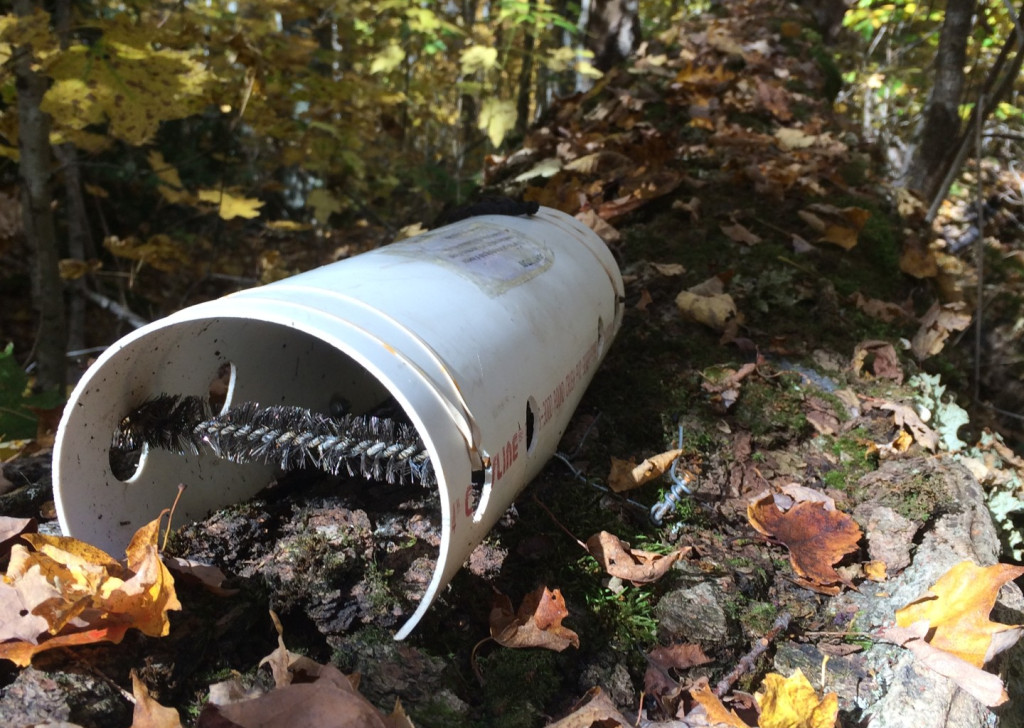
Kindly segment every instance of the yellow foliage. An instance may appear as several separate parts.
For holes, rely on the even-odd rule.
[[[104,29],[104,36],[92,46],[74,45],[58,55],[45,69],[55,81],[44,97],[41,108],[61,125],[74,130],[83,130],[88,126],[109,121],[108,135],[134,145],[141,145],[151,139],[162,121],[188,116],[200,108],[211,75],[189,52],[153,47],[148,32],[120,17]]]
[[[371,62],[369,71],[371,74],[388,73],[392,71],[400,65],[405,58],[406,54],[402,47],[396,43],[392,43],[376,54]]]
[[[499,146],[508,132],[514,127],[516,119],[516,110],[514,102],[510,100],[504,100],[492,97],[485,100],[480,108],[478,127],[485,131],[494,146]]]
[[[493,68],[497,65],[497,60],[498,52],[496,48],[473,45],[462,50],[460,57],[460,61],[462,73],[466,75],[470,75],[479,71],[487,71]]]
[[[788,679],[772,672],[764,677],[764,694],[759,696],[760,711],[759,728],[834,728],[838,717],[838,696],[834,693],[829,693],[819,700],[814,688],[798,668]]]
[[[237,196],[227,190],[213,189],[200,189],[197,194],[200,201],[219,204],[218,213],[221,218],[228,220],[238,217],[250,219],[259,216],[259,210],[265,203],[259,199]]]

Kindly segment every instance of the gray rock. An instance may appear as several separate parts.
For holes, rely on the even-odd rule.
[[[924,531],[908,568],[881,584],[863,583],[860,592],[848,591],[836,598],[836,612],[856,608],[852,629],[869,633],[893,622],[895,611],[923,594],[947,571],[960,561],[971,560],[982,566],[998,562],[999,542],[993,522],[985,506],[982,489],[967,469],[948,458],[890,461],[872,476],[898,483],[925,476],[940,479],[950,495],[944,509]],[[998,725],[1002,728],[1018,728],[1023,722],[1024,647],[1020,644],[1003,654],[996,667],[1008,678],[1009,704],[991,711],[949,680],[916,663],[910,651],[877,641],[868,650],[856,656],[857,668],[872,676],[873,682],[867,690],[857,689],[843,709],[860,713],[873,728],[975,728]],[[1024,596],[1012,582],[1003,589],[993,618],[1009,623],[1024,623]],[[877,519],[877,538],[885,539],[885,528],[893,529],[889,536],[894,540],[906,540],[906,534],[898,519]],[[820,681],[820,668],[806,675],[816,686]],[[783,656],[793,652],[779,649]],[[831,669],[831,662],[826,667],[826,676]]]
[[[726,602],[727,598],[723,591],[712,582],[701,582],[694,585],[678,589],[665,594],[655,607],[654,612],[658,622],[658,635],[662,643],[682,642],[691,643],[721,643],[729,641],[729,621],[723,606]]]

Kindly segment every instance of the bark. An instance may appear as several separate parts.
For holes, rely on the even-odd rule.
[[[58,268],[59,257],[52,204],[52,159],[49,141],[50,119],[39,107],[47,87],[47,79],[32,69],[33,56],[31,48],[23,46],[16,50],[15,70],[18,96],[17,103],[19,126],[19,170],[25,235],[33,254],[32,290],[33,304],[38,316],[39,332],[35,348],[38,363],[37,388],[42,391],[64,391],[66,383],[66,365],[65,358],[67,334],[62,284]],[[14,9],[18,16],[31,15],[35,8],[34,0],[15,0]]]
[[[967,44],[976,4],[975,0],[949,0],[940,36],[935,65],[935,80],[924,109],[915,147],[906,172],[905,186],[921,193],[925,199],[931,199],[941,184],[948,160],[951,142],[959,136],[961,128],[959,109],[963,88]]]
[[[69,257],[80,260],[86,260],[95,255],[83,193],[77,149],[72,143],[65,143],[55,148],[54,152],[61,166],[67,205],[67,236]],[[67,345],[69,349],[77,350],[86,348],[85,333],[85,278],[70,281],[67,317]],[[62,49],[66,49],[70,44],[70,29],[71,17],[70,0],[58,0],[55,7],[56,26]]]
[[[530,107],[533,73],[535,38],[535,31],[533,26],[527,26],[523,46],[523,57],[518,82],[516,130],[520,135],[525,134],[526,130],[530,123]],[[536,0],[530,0],[530,14],[536,10]]]

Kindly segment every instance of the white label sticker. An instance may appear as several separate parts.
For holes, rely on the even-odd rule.
[[[441,229],[436,233],[427,233],[409,241],[393,244],[380,249],[385,252],[437,262],[471,279],[482,288],[495,295],[527,281],[550,267],[553,262],[553,254],[547,247],[512,230],[487,224],[471,223],[452,230]]]

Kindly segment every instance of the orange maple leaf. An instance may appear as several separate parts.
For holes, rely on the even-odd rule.
[[[518,611],[513,613],[511,600],[505,595],[497,593],[490,615],[490,627],[491,637],[502,646],[513,648],[540,647],[560,652],[569,646],[579,647],[578,634],[560,623],[568,614],[564,599],[558,589],[550,590],[543,585],[525,597]]]
[[[836,572],[832,566],[857,548],[862,532],[850,516],[840,511],[828,508],[819,501],[803,501],[784,511],[777,506],[773,494],[769,495],[748,504],[748,520],[756,530],[783,543],[789,549],[791,565],[801,578],[798,582],[803,586],[825,594],[837,594],[841,583],[853,588],[853,584]]]
[[[1022,626],[992,622],[988,618],[1002,586],[1024,574],[1024,567],[1003,564],[981,567],[965,560],[951,568],[930,588],[926,595],[912,602],[896,612],[896,623],[902,628],[923,620],[928,622],[931,638],[926,641],[934,647],[950,653],[979,668],[992,657],[1015,643],[1021,634]]]
[[[36,653],[53,648],[101,641],[120,642],[127,630],[134,627],[151,636],[167,635],[169,628],[167,611],[182,608],[175,594],[173,579],[160,559],[158,548],[159,523],[159,518],[143,527],[135,534],[127,551],[127,567],[104,552],[75,538],[34,534],[22,534],[34,551],[21,544],[13,546],[7,574],[0,584],[0,658],[11,660],[20,666],[27,666]]]
[[[707,715],[708,723],[713,726],[726,726],[730,728],[752,728],[733,711],[726,708],[710,688],[706,678],[701,678],[698,682],[690,691],[691,697],[703,708]]]

